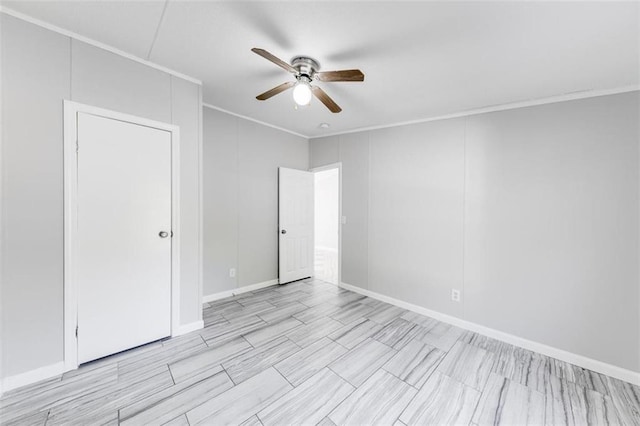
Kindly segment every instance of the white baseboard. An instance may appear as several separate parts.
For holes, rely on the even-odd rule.
[[[174,336],[178,336],[186,334],[190,332],[198,330],[204,328],[204,324],[203,320],[199,320],[194,322],[182,325],[181,324],[176,333],[174,333]]]
[[[275,279],[266,281],[225,291],[209,295],[203,296],[203,303],[214,301],[225,298],[252,291],[274,285],[279,283],[279,279]]]
[[[1,388],[3,393],[43,380],[48,379],[60,375],[64,372],[64,362],[60,362],[42,367],[19,374],[2,379],[2,383]]]
[[[0,396],[5,392],[62,374],[66,371],[70,370],[70,368],[65,369],[65,365],[62,360],[61,362],[29,371],[0,380]],[[174,336],[178,336],[204,328],[204,324],[203,320],[197,321],[180,326]],[[78,368],[75,365],[72,369]]]
[[[410,303],[342,282],[340,287],[426,316],[468,330],[529,350],[554,358],[606,375],[640,386],[640,373],[629,370],[587,357],[513,335],[452,316],[435,311]]]
[[[59,375],[65,371],[64,362],[61,362],[2,379],[0,381],[0,395],[8,391]],[[216,300],[251,291],[278,284],[278,279],[271,280],[259,283],[203,297],[203,303]],[[173,335],[178,336],[204,328],[204,323],[202,319],[188,324],[181,325]]]

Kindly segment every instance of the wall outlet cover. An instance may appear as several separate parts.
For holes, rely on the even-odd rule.
[[[461,295],[460,291],[456,289],[452,289],[451,292],[451,300],[456,302],[460,302],[461,296]]]

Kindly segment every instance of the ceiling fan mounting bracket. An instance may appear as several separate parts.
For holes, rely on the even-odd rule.
[[[314,74],[320,70],[320,64],[315,60],[311,58],[303,56],[295,56],[291,61],[291,66],[297,70],[298,76],[305,76],[310,79],[313,79]]]

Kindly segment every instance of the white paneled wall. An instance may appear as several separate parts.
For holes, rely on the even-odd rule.
[[[639,191],[638,93],[569,102],[470,117],[467,121],[465,239],[465,315],[469,320],[640,372],[640,301],[638,273]]]
[[[232,268],[237,270],[238,260],[238,175],[237,118],[231,115],[204,108],[204,165],[203,172],[204,194],[204,262],[203,295],[208,295],[223,292],[237,287],[237,275],[232,277],[229,272]]]
[[[180,267],[181,281],[189,286],[187,290],[182,291],[180,297],[181,324],[192,324],[202,318],[201,306],[202,294],[202,288],[201,284],[203,263],[202,256],[202,217],[203,207],[201,197],[202,185],[201,158],[203,154],[202,142],[201,103],[201,86],[171,75],[171,122],[179,126],[181,142],[180,157],[180,189],[181,209],[180,213],[181,249]]]
[[[2,236],[1,305],[3,378],[12,377],[35,371],[55,372],[63,353],[63,140],[63,100],[67,99],[160,121],[179,125],[181,132],[181,280],[181,325],[192,325],[201,319],[200,188],[201,125],[200,121],[201,87],[158,70],[1,13],[2,52]]]
[[[370,135],[369,266],[369,290],[389,295],[389,286],[392,285],[395,297],[421,305],[428,305],[434,310],[454,315],[462,315],[461,305],[450,301],[449,289],[462,286],[463,246],[462,228],[464,171],[464,120],[448,120],[379,130]]]
[[[343,167],[343,213],[348,219],[343,228],[343,282],[543,344],[640,373],[640,238],[639,93],[627,93],[558,103],[311,140],[311,167],[342,161]],[[462,302],[451,301],[452,288],[462,290]]]
[[[62,160],[63,100],[70,97],[70,42],[67,38],[0,13],[2,100],[2,264],[0,282],[3,297],[0,303],[0,314],[3,318],[2,341],[4,378],[62,361],[63,343],[63,165]]]
[[[71,95],[74,101],[87,104],[98,105],[104,108],[165,122],[171,122],[171,76],[166,73],[107,51],[76,40],[71,40],[71,76],[73,80],[71,87]]]
[[[369,171],[369,133],[356,133],[339,136],[339,156],[328,162],[342,161],[342,204],[343,214],[346,218],[347,225],[342,227],[342,281],[356,285],[366,286],[368,282],[369,266],[368,236],[369,216],[369,193],[368,189]],[[316,167],[317,156],[312,156],[312,167]],[[318,143],[313,140],[310,145],[315,148]]]
[[[307,139],[265,126],[209,108],[204,108],[204,280],[203,291],[205,297],[242,287],[278,279],[278,167],[284,167],[307,170],[309,161],[309,144]],[[230,269],[236,269],[236,276],[230,277]]]

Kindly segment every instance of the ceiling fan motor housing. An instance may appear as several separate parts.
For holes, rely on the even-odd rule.
[[[319,71],[320,67],[319,63],[315,60],[311,58],[302,56],[297,56],[299,57],[294,57],[291,61],[291,66],[296,69],[299,77],[306,77],[310,80],[312,80],[315,73]]]

